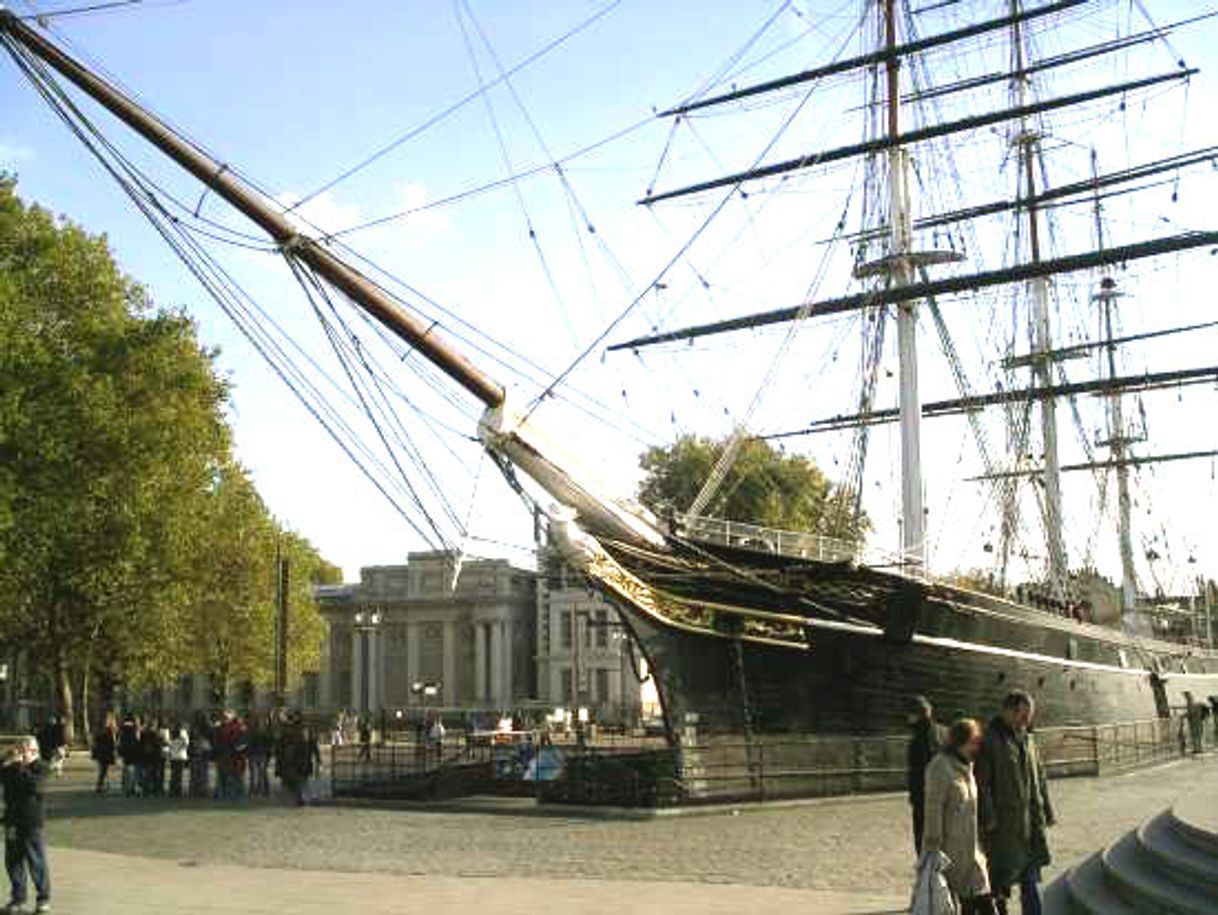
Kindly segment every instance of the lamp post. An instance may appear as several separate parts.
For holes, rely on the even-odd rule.
[[[371,638],[381,622],[381,613],[378,607],[358,610],[354,615],[355,630],[359,637],[361,682],[358,703],[359,711],[363,714],[370,713],[371,693],[370,683],[371,669],[370,654]]]

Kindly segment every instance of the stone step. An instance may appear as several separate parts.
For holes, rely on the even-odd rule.
[[[1073,915],[1142,915],[1137,909],[1116,893],[1106,881],[1101,853],[1097,852],[1066,873],[1064,878],[1068,891],[1070,907],[1067,911]],[[1047,909],[1053,915],[1060,914]]]
[[[1064,875],[1054,880],[1045,887],[1042,896],[1042,906],[1044,915],[1074,915],[1085,912],[1081,909],[1073,907],[1070,900],[1069,888]]]
[[[1215,813],[1211,811],[1195,811],[1178,804],[1173,806],[1169,812],[1172,820],[1172,826],[1177,835],[1194,848],[1213,859],[1218,861],[1218,832],[1215,828]]]
[[[1137,829],[1137,837],[1140,847],[1154,868],[1168,880],[1176,882],[1209,898],[1214,911],[1218,913],[1218,854],[1207,854],[1183,837],[1177,827],[1177,822],[1168,810],[1150,819]]]
[[[1135,832],[1130,832],[1100,854],[1105,881],[1122,897],[1138,911],[1168,915],[1214,915],[1215,903],[1204,894],[1188,886],[1167,878],[1154,866],[1153,859],[1143,851]]]

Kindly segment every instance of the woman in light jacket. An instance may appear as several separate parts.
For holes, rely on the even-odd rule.
[[[172,730],[166,746],[166,755],[170,768],[170,779],[169,796],[177,798],[183,797],[183,773],[189,759],[189,736],[187,728],[177,723]]]
[[[949,731],[947,746],[932,759],[925,770],[925,819],[922,848],[924,857],[942,852],[950,861],[944,873],[948,885],[961,902],[961,915],[990,915],[994,910],[989,888],[985,858],[979,843],[978,828],[978,795],[972,765],[982,744],[982,728],[976,720],[962,719],[953,723]]]

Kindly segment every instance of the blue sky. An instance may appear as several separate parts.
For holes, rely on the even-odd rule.
[[[472,43],[482,81],[533,53],[602,9],[604,16],[535,63],[489,93],[494,117],[479,98],[307,205],[306,216],[329,231],[454,195],[601,140],[634,124],[636,131],[566,165],[569,194],[551,173],[347,237],[352,244],[552,374],[560,369],[654,277],[718,199],[668,207],[655,215],[632,205],[655,175],[670,127],[649,114],[698,90],[773,16],[773,23],[743,56],[742,82],[804,67],[844,47],[860,6],[855,0],[614,3],[598,2],[235,2],[186,0],[60,20],[55,29],[157,111],[285,201],[295,200],[471,92],[479,83],[466,42]],[[39,100],[7,60],[0,64],[0,165],[19,172],[21,194],[108,236],[123,268],[149,286],[158,303],[187,307],[234,384],[232,416],[238,450],[277,516],[309,538],[353,577],[360,565],[399,561],[423,544],[348,463]],[[638,450],[685,430],[722,433],[744,414],[782,342],[780,330],[750,335],[756,353],[725,341],[643,357],[594,355],[574,383],[605,405],[596,424],[583,411],[555,409],[550,421],[567,446],[582,448],[621,489],[630,489]],[[620,335],[797,302],[817,281],[817,234],[837,218],[839,204],[795,181],[788,202],[754,201],[704,238],[636,309]],[[470,552],[503,552],[503,543],[527,546],[531,528],[514,497],[472,446],[452,437],[463,466],[420,431],[424,458],[451,487],[455,512],[471,519]],[[849,324],[829,321],[799,346],[756,421],[768,432],[846,408],[823,397],[829,364],[848,361]],[[721,116],[674,137],[658,186],[749,163],[795,102],[747,112],[748,130]],[[963,505],[967,521],[934,523],[945,568],[983,562],[970,494],[945,474],[965,458],[964,423],[932,443],[927,495],[945,520]],[[1212,127],[1196,116],[1215,95],[1205,72],[1193,88],[1121,117],[1141,145],[1212,142]],[[232,251],[225,262],[304,339],[319,342],[307,311],[274,257]],[[782,148],[806,151],[858,132],[830,107],[802,112]],[[1131,227],[1161,231],[1165,212],[1190,229],[1204,227],[1203,188],[1187,186],[1176,211],[1116,212]],[[194,202],[199,190],[114,126],[110,133],[168,187]],[[893,468],[881,464],[870,510],[884,547],[892,547]],[[1192,64],[1212,65],[1212,23],[1174,41]],[[1161,452],[1178,447],[1171,435],[1188,432],[1190,404],[1163,408]],[[848,441],[802,445],[832,473],[846,464]],[[1175,489],[1146,480],[1156,504],[1174,516],[1186,510]],[[472,431],[473,408],[453,409],[416,394],[452,425]],[[1200,529],[1185,532],[1178,549],[1218,559]],[[1079,497],[1076,543],[1093,539],[1092,505]],[[1100,40],[1120,14],[1076,25],[1087,40]],[[1163,323],[1153,303],[1131,306],[1130,325]],[[1192,491],[1215,494],[1209,466],[1189,469]],[[1155,3],[1160,22],[1192,12],[1192,3]],[[1161,350],[1138,356],[1138,367],[1154,368],[1181,355]],[[1203,298],[1196,276],[1172,291],[1178,301]],[[1214,336],[1179,345],[1203,364]],[[844,171],[828,175],[830,190],[848,195],[853,178]],[[1140,153],[1127,142],[1110,150],[1114,168]],[[207,215],[239,225],[213,197],[202,204]],[[962,331],[965,350],[985,342],[985,327]],[[1180,319],[1210,314],[1201,301],[1190,301]],[[753,221],[764,211],[781,228],[771,234]],[[927,370],[928,384],[948,385],[946,374]],[[952,12],[943,27],[967,22],[966,12]],[[966,161],[964,180],[979,180]]]

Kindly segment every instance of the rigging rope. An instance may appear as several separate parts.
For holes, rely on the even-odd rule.
[[[301,368],[273,334],[278,333],[294,348],[300,348],[192,236],[192,228],[171,213],[142,173],[113,146],[77,107],[42,62],[4,37],[0,37],[5,47],[48,104],[106,170],[222,310],[229,315],[241,333],[360,470],[413,529],[430,545],[431,537],[417,525],[409,512],[389,489],[401,487],[404,478],[386,473],[387,469]],[[342,390],[307,353],[302,353],[317,373],[343,394]]]
[[[502,81],[498,79],[468,94],[423,122],[343,171],[339,175],[308,193],[287,209],[292,211],[353,176],[441,121]],[[506,72],[505,77],[525,69],[598,21],[620,5],[623,0],[611,0],[572,28],[517,63]]]

